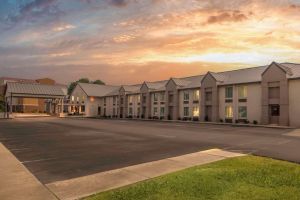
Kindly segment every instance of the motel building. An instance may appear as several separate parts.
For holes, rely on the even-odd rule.
[[[24,116],[30,114],[40,115],[44,114],[51,115],[61,116],[68,113],[67,96],[67,86],[61,84],[57,84],[54,80],[47,78],[34,80],[26,79],[20,79],[5,77],[0,77],[0,93],[4,100],[5,104],[5,117]]]
[[[195,76],[180,78],[171,78],[168,80],[153,82],[146,82],[136,85],[113,86],[109,85],[99,85],[83,83],[79,83],[68,97],[64,92],[59,92],[58,85],[49,85],[47,90],[45,84],[37,83],[18,83],[21,84],[29,84],[31,88],[28,95],[23,95],[12,92],[6,92],[5,97],[9,110],[15,110],[14,105],[20,105],[13,99],[18,98],[35,98],[43,99],[43,103],[48,102],[45,108],[51,106],[51,112],[88,117],[111,118],[145,119],[160,120],[175,120],[228,123],[238,123],[300,127],[300,107],[299,103],[300,97],[300,64],[288,63],[278,63],[274,62],[269,65],[222,72],[208,72],[205,74]],[[13,83],[6,82],[6,88],[14,88]],[[33,89],[43,86],[43,89]]]
[[[208,72],[202,75],[180,78],[171,78],[168,80],[153,82],[145,82],[139,85],[125,86],[116,86],[85,84],[78,84],[71,95],[72,106],[71,111],[89,117],[121,118],[195,121],[210,122],[258,124],[266,125],[270,124],[274,125],[300,127],[300,105],[299,107],[300,94],[299,90],[300,86],[300,64],[288,63],[274,63],[269,64],[271,65],[214,73],[216,72]]]

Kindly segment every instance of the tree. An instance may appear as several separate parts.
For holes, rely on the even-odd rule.
[[[99,80],[91,81],[87,78],[80,78],[82,79],[77,80],[79,81],[71,82],[68,88],[68,94],[70,95],[78,83],[89,83],[94,84],[105,85],[105,83],[103,81]]]
[[[100,80],[96,80],[92,82],[94,83],[92,84],[104,85],[106,84],[102,81]]]

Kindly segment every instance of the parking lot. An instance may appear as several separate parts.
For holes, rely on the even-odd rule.
[[[38,118],[32,119],[0,120],[0,142],[4,144],[41,182],[45,184],[118,168],[180,155],[213,148],[220,148],[232,151],[248,153],[296,162],[300,163],[300,138],[285,135],[293,130],[287,129],[255,128],[247,127],[238,127],[218,125],[160,122],[113,120],[79,119]]]

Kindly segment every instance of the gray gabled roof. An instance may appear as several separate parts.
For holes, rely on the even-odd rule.
[[[86,96],[95,97],[99,97],[106,96],[111,93],[120,88],[120,86],[102,85],[95,84],[83,83],[78,83],[78,86],[88,95]]]
[[[44,97],[42,96],[49,97],[56,97],[60,96],[62,97],[67,95],[67,89],[65,86],[57,85],[47,85],[35,83],[15,82],[8,82],[6,86],[6,96],[11,96],[9,95],[16,96],[31,96]]]

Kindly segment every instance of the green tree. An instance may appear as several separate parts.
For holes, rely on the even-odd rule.
[[[92,82],[94,83],[92,84],[104,85],[106,84],[102,81],[100,80],[96,80]]]
[[[105,85],[105,83],[103,81],[99,80],[91,81],[87,78],[80,78],[82,79],[77,80],[79,81],[71,82],[68,88],[68,94],[70,95],[78,83],[89,83],[94,84]]]

